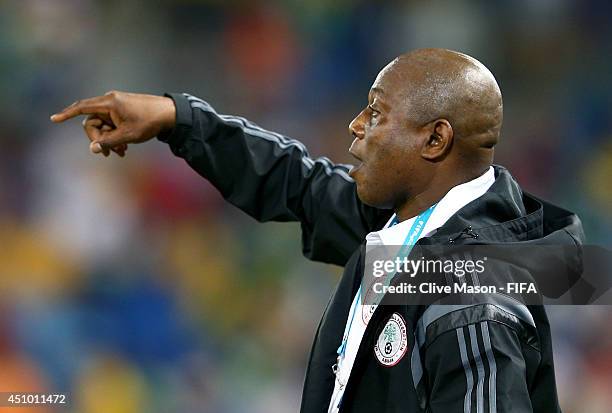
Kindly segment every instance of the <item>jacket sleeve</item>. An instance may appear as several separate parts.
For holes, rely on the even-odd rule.
[[[167,94],[174,100],[177,112],[175,128],[169,133],[158,137],[161,141],[168,143],[173,153],[182,158],[199,174],[210,181],[220,192],[225,199],[259,221],[297,221],[301,222],[303,250],[304,255],[313,260],[343,265],[365,237],[384,216],[390,216],[390,212],[366,206],[358,200],[355,183],[348,175],[349,165],[334,164],[327,158],[311,158],[302,143],[279,134],[265,130],[244,118],[218,114],[207,102],[187,94]]]
[[[533,412],[529,389],[533,381],[533,368],[539,364],[540,356],[536,341],[527,330],[518,331],[523,328],[515,317],[507,314],[488,316],[498,310],[483,308],[470,308],[457,311],[436,325],[428,333],[428,344],[424,353],[424,363],[427,405],[431,413],[462,412],[475,412],[522,413]],[[485,317],[476,317],[477,313]]]

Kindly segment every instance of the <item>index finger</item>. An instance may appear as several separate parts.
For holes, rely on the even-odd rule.
[[[50,118],[55,124],[84,114],[109,114],[108,101],[108,96],[99,96],[81,100],[75,102],[58,113],[54,114]]]

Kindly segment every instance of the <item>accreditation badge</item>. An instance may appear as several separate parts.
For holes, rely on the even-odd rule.
[[[386,367],[391,367],[397,364],[407,352],[408,348],[407,331],[406,324],[402,316],[398,313],[393,313],[380,334],[374,347],[374,352],[379,363]]]

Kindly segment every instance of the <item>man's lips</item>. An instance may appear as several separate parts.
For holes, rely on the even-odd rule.
[[[363,161],[362,157],[358,154],[356,150],[358,144],[358,140],[359,139],[355,138],[349,148],[348,151],[352,156],[361,162],[363,162]]]
[[[361,157],[355,153],[353,149],[353,144],[349,150],[349,153],[356,159],[360,162],[358,165],[352,167],[350,171],[349,172],[349,176],[353,177],[353,176],[363,165],[363,161]]]
[[[359,161],[362,162],[363,162],[362,158],[357,155],[353,150],[349,149],[349,153],[355,158]]]

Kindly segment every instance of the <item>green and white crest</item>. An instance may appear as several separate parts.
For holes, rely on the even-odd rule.
[[[391,367],[395,365],[400,361],[407,351],[408,346],[407,337],[407,330],[405,322],[401,315],[394,312],[387,322],[380,334],[374,347],[374,351],[378,361],[385,367]]]

